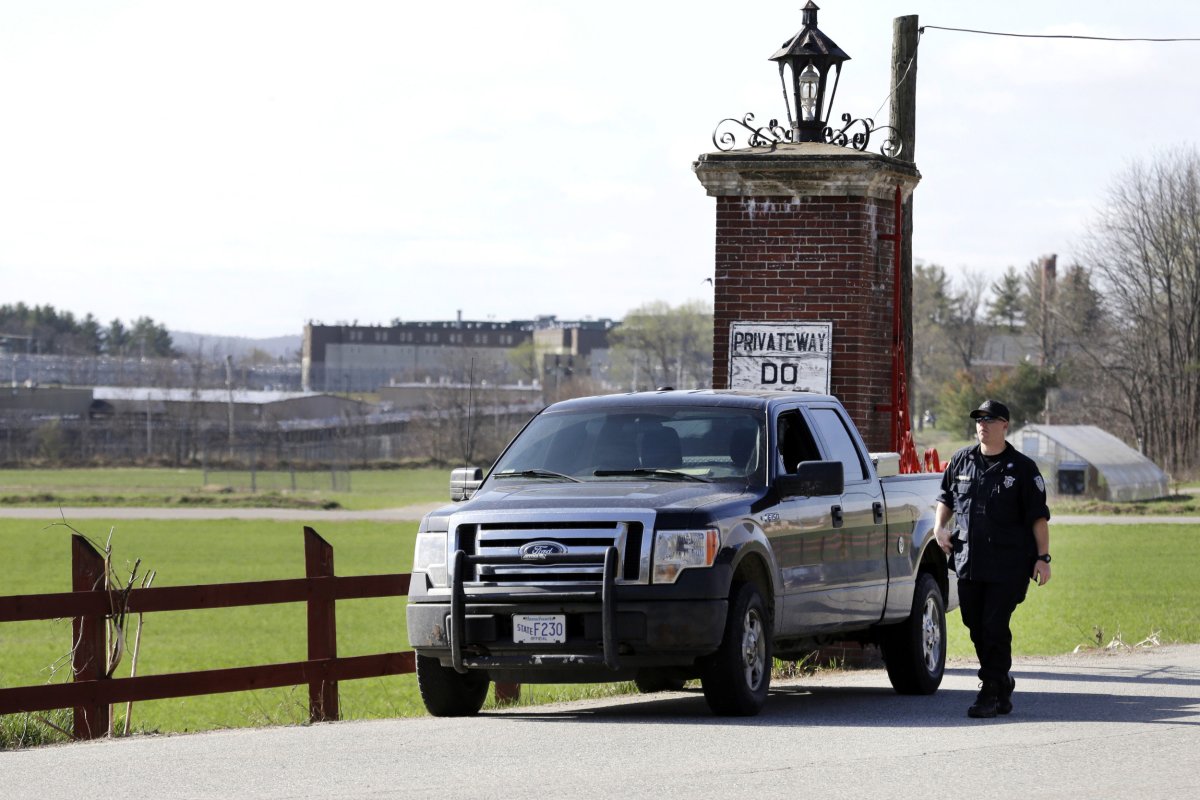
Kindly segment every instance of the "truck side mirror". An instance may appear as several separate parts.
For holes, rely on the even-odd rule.
[[[453,468],[450,478],[450,497],[452,502],[458,502],[470,499],[478,489],[483,479],[483,469],[476,467]]]
[[[775,484],[783,497],[840,495],[844,488],[844,469],[841,461],[805,461],[798,465],[795,473],[779,475]]]

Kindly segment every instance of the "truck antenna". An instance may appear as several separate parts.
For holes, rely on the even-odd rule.
[[[473,458],[472,452],[473,446],[472,438],[473,434],[472,424],[473,420],[473,397],[475,358],[472,355],[469,368],[468,395],[466,427],[466,440],[463,454],[464,458],[464,467],[470,467],[469,463]]]

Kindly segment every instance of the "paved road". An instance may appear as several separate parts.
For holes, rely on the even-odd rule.
[[[970,720],[964,715],[977,687],[971,664],[953,665],[939,694],[921,699],[893,694],[882,671],[822,674],[775,688],[762,716],[746,720],[713,719],[697,692],[549,706],[450,720],[420,718],[156,737],[69,745],[0,754],[0,792],[9,800],[79,797],[169,798],[581,798],[842,797],[905,798],[959,797],[1012,798],[1102,797],[1173,798],[1200,796],[1200,646],[1187,645],[1120,653],[1019,660],[1014,714],[994,720]]]
[[[171,520],[260,519],[303,522],[317,527],[323,521],[371,520],[376,521],[403,521],[418,520],[426,513],[439,507],[444,503],[425,503],[397,508],[362,511],[242,508],[201,508],[81,507],[64,508],[0,507],[0,518],[43,520],[56,520],[103,519],[107,520],[138,519]],[[1200,526],[1200,516],[1061,515],[1053,517],[1052,524],[1126,525],[1133,524],[1176,524]]]

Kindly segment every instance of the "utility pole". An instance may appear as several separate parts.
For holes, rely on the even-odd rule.
[[[227,404],[228,428],[228,457],[232,461],[234,454],[235,435],[234,420],[233,375],[233,369],[232,354],[227,354],[225,363],[226,379],[226,386],[228,399]]]
[[[152,408],[151,404],[152,400],[151,395],[151,391],[147,390],[146,401],[146,417],[145,421],[146,427],[146,456],[148,465],[152,456]]]
[[[916,105],[917,52],[920,36],[917,14],[895,18],[893,22],[893,41],[891,75],[890,125],[901,146],[898,159],[915,164],[915,127]],[[911,195],[904,204],[901,255],[901,305],[906,312],[912,310],[912,267],[913,199]],[[911,313],[904,313],[903,318],[905,351],[906,355],[905,374],[912,377],[913,333]]]

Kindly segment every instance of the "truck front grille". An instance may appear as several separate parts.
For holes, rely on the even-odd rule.
[[[649,553],[645,534],[646,526],[643,520],[581,520],[556,519],[548,520],[463,521],[452,525],[452,540],[469,555],[475,556],[472,574],[467,579],[478,585],[526,585],[597,584],[602,583],[605,552],[610,547],[617,547],[618,557],[617,583],[647,583],[649,576]],[[544,563],[536,557],[537,552],[572,556],[572,563]],[[489,557],[500,561],[524,557],[520,563],[488,563]]]

